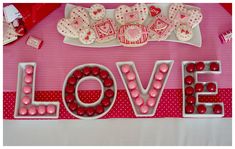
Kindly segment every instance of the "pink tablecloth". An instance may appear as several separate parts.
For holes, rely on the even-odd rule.
[[[144,86],[147,86],[148,81],[155,61],[157,60],[168,59],[175,60],[173,68],[165,88],[181,88],[181,62],[184,60],[221,60],[222,64],[222,74],[203,77],[202,79],[207,79],[218,82],[219,88],[232,88],[232,73],[231,69],[232,59],[232,43],[221,44],[218,37],[221,32],[231,29],[232,21],[231,15],[224,10],[219,4],[191,4],[201,8],[204,16],[202,23],[200,24],[202,35],[202,48],[199,48],[183,44],[168,42],[150,42],[145,46],[137,48],[127,48],[123,47],[107,48],[98,49],[94,48],[84,48],[67,45],[63,43],[63,37],[57,32],[56,27],[57,21],[64,16],[64,10],[65,4],[61,5],[61,6],[33,28],[30,32],[16,42],[10,45],[4,46],[3,57],[3,76],[3,87],[4,91],[16,91],[17,75],[17,66],[19,62],[25,62],[32,61],[37,62],[36,87],[36,90],[61,90],[66,75],[75,66],[86,63],[98,63],[107,66],[113,73],[117,81],[118,89],[124,89],[123,83],[116,67],[115,62],[120,61],[135,61],[141,79]],[[42,48],[38,50],[33,49],[25,44],[26,38],[31,35],[41,38],[44,42]],[[116,8],[119,4],[103,4],[108,8]],[[83,6],[89,6],[92,4],[80,4]]]

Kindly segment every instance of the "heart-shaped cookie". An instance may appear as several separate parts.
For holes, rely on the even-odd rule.
[[[201,9],[193,8],[188,8],[183,4],[172,4],[169,8],[169,19],[173,20],[175,24],[176,27],[180,25],[181,24],[186,24],[192,27],[193,28],[199,24],[202,20],[203,15],[202,14],[200,10]]]
[[[146,19],[148,15],[148,8],[146,4],[142,3],[138,4],[133,5],[135,6],[130,7],[126,5],[122,5],[115,9],[115,17],[116,21],[122,25],[129,23],[140,24],[142,24]]]
[[[152,17],[156,16],[161,13],[161,9],[156,7],[152,5],[151,7],[150,5],[149,12],[150,10],[150,14]]]
[[[73,8],[70,14],[70,17],[68,18],[63,18],[58,21],[57,25],[57,29],[59,33],[66,37],[73,38],[78,38],[79,36],[79,32],[84,29],[88,27],[89,27],[89,20],[88,15],[85,9],[82,7],[76,6],[78,7]]]

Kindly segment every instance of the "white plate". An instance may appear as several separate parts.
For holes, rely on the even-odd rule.
[[[80,39],[76,39],[65,37],[64,39],[64,43],[71,45],[83,47],[97,47],[95,48],[110,47],[121,46],[117,38],[111,41],[104,43],[95,43],[87,45],[83,44],[78,40]],[[183,41],[179,41],[176,37],[174,32],[171,33],[171,34],[165,41],[177,42],[187,44],[198,47],[201,47],[202,42],[200,28],[198,24],[193,30],[193,38],[190,40],[185,42]],[[148,4],[148,6],[153,5],[157,6],[157,7],[161,8],[162,11],[161,12],[163,15],[168,16],[168,9],[170,5],[171,4],[164,3],[160,3],[158,4]],[[77,5],[67,4],[66,4],[65,9],[65,18],[69,18],[69,15],[70,11]],[[112,18],[113,20],[114,13],[114,9],[106,9],[106,17],[108,18]],[[149,17],[148,18],[144,23],[144,25],[147,25],[152,19],[153,18]],[[189,8],[193,6],[185,5]],[[150,40],[150,42],[153,42],[155,40]],[[201,8],[195,7],[193,7],[199,9]]]

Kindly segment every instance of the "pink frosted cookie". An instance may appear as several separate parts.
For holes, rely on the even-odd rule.
[[[147,29],[144,25],[136,24],[129,24],[127,25],[123,25],[119,28],[118,35],[118,39],[121,45],[128,47],[134,47],[141,46],[147,43],[148,39],[148,33]]]
[[[151,38],[161,41],[159,40],[165,40],[171,33],[174,29],[174,23],[166,17],[162,15],[157,15],[159,16],[156,16],[153,20],[148,26],[149,33]]]
[[[182,25],[184,24],[180,25],[176,28],[176,33],[175,31],[177,39],[183,41],[189,41],[193,36],[192,28],[190,26],[186,25]]]
[[[101,20],[97,22],[96,21],[93,25],[93,29],[96,35],[96,41],[101,43],[106,42],[112,40],[116,38],[116,27],[114,21],[108,18],[107,19]]]
[[[105,17],[106,11],[105,7],[103,5],[99,4],[95,4],[91,6],[89,10],[89,14],[92,19],[95,20],[100,20]]]
[[[183,4],[172,4],[169,8],[169,19],[173,21],[174,21],[176,27],[180,25],[181,24],[187,24],[191,26],[193,28],[197,25],[202,21],[202,14],[200,10],[201,9],[193,8],[185,8],[187,7]]]
[[[59,20],[57,24],[57,28],[58,32],[64,36],[71,38],[78,38],[79,36],[79,32],[81,31],[85,28],[89,27],[89,18],[87,13],[85,9],[81,7],[77,6],[78,7],[73,8],[70,14],[70,17],[68,18],[63,18]]]
[[[145,21],[148,16],[148,8],[146,4],[142,3],[138,3],[131,7],[125,5],[121,5],[117,8],[115,10],[115,17],[116,21],[122,25],[129,23],[132,23],[141,24]]]
[[[82,30],[79,35],[79,40],[84,44],[93,44],[91,43],[95,42],[96,36],[94,31],[93,30],[93,29],[88,28],[83,30]]]

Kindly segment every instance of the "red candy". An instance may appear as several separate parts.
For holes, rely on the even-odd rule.
[[[107,89],[104,93],[106,97],[111,98],[114,96],[114,93],[112,89]]]
[[[216,114],[221,114],[222,112],[222,106],[218,104],[217,104],[213,106],[213,112]]]
[[[93,116],[95,113],[95,112],[94,108],[90,107],[89,106],[86,110],[86,114],[89,116]]]
[[[83,70],[83,74],[86,76],[90,75],[91,71],[91,68],[89,67],[84,67]]]
[[[203,114],[206,113],[206,109],[207,110],[205,106],[206,105],[198,105],[197,110],[199,114]]]
[[[71,111],[75,111],[77,108],[77,103],[73,102],[68,104],[70,105],[68,106]]]
[[[71,77],[68,79],[68,83],[71,85],[75,85],[77,81],[75,77]]]
[[[109,75],[107,71],[103,70],[101,70],[100,73],[100,78],[102,79],[106,79]]]
[[[110,104],[110,99],[108,98],[104,98],[101,102],[101,104],[105,107],[109,106]]]
[[[202,62],[197,62],[196,65],[196,69],[197,71],[201,71],[205,68],[205,64]]]
[[[189,75],[190,76],[186,76],[184,81],[186,81],[184,82],[188,85],[190,85],[194,83],[194,78],[193,77]]]
[[[185,112],[189,114],[195,113],[194,112],[194,106],[190,104],[185,107]]]
[[[113,84],[113,80],[109,78],[107,78],[103,81],[105,82],[103,83],[105,87],[111,87]]]
[[[73,93],[75,90],[74,86],[70,85],[67,85],[65,89],[66,92],[69,93]]]
[[[194,91],[193,87],[189,86],[185,88],[185,94],[187,95],[191,95],[195,92]]]
[[[202,92],[204,89],[204,85],[202,83],[199,83],[195,84],[195,91],[198,92]]]
[[[193,96],[187,96],[186,98],[186,102],[190,104],[195,104],[196,100],[197,99]]]
[[[104,107],[102,105],[98,105],[96,108],[96,113],[99,114],[100,114],[104,112]]]
[[[219,69],[219,64],[215,62],[211,62],[213,63],[210,63],[210,70],[213,71],[218,71]]]
[[[78,107],[77,110],[77,115],[82,116],[85,114],[85,108],[81,107]]]
[[[95,77],[96,76],[100,73],[100,68],[98,67],[93,67],[92,69],[92,73]]]
[[[216,90],[216,84],[214,83],[208,83],[207,86],[207,90],[210,92],[215,92]]]
[[[67,94],[65,98],[66,102],[69,103],[73,102],[75,98],[76,97],[72,94]]]
[[[78,79],[81,79],[83,77],[83,73],[79,70],[76,70],[73,74],[74,77]]]
[[[189,63],[186,67],[187,72],[190,72],[188,73],[193,72],[195,71],[195,64],[191,63]]]

